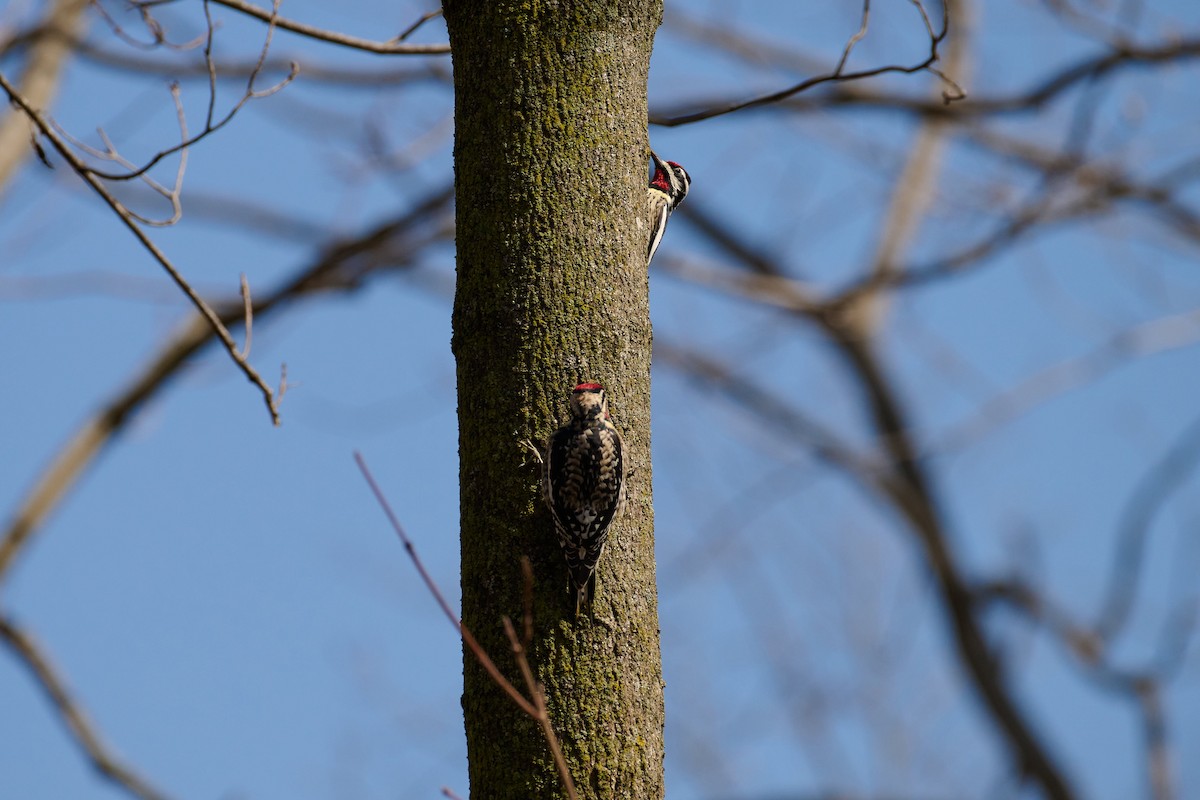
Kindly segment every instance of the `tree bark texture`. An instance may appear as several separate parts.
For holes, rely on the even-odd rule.
[[[662,11],[661,0],[527,0],[445,0],[444,9],[453,52],[456,125],[457,278],[453,346],[457,364],[460,438],[462,601],[464,621],[516,686],[523,686],[500,622],[508,614],[520,631],[524,607],[520,557],[529,555],[534,569],[532,663],[546,693],[549,710],[581,797],[654,799],[663,797],[663,701],[654,563],[650,452],[650,326],[643,215],[648,165],[646,86],[650,51]],[[543,442],[566,418],[570,388],[594,380],[608,388],[610,410],[626,444],[627,495],[625,507],[610,531],[593,606],[576,618],[563,555],[540,495],[540,468],[520,441]],[[472,800],[534,800],[565,796],[540,728],[493,684],[469,652],[464,654],[464,710]]]

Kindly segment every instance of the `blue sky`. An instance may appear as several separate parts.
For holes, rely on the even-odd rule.
[[[0,607],[36,635],[110,745],[172,798],[435,798],[444,784],[467,796],[459,645],[393,538],[350,457],[362,450],[443,590],[457,597],[457,437],[449,317],[454,251],[446,242],[423,250],[414,271],[377,277],[358,293],[313,297],[255,326],[252,359],[270,380],[285,361],[290,385],[279,430],[271,428],[260,399],[221,353],[207,350],[145,408],[88,472],[0,587]],[[1003,754],[947,652],[946,633],[908,535],[890,512],[739,407],[704,392],[660,359],[653,374],[655,513],[667,710],[667,785],[671,798],[761,798],[836,789],[858,795],[1011,796]],[[1117,525],[1137,483],[1194,421],[1198,388],[1196,246],[1135,209],[1043,233],[966,276],[900,295],[890,309],[881,346],[924,442],[970,418],[991,398],[1050,368],[1095,352],[1119,332],[1171,316],[1179,345],[1121,359],[957,449],[929,455],[961,558],[974,576],[1033,575],[1066,610],[1090,621],[1106,584]],[[450,92],[437,79],[393,90],[331,88],[303,77],[276,96],[256,102],[190,154],[181,224],[151,234],[196,286],[219,297],[235,294],[241,272],[261,294],[309,261],[312,242],[206,218],[212,198],[247,200],[350,237],[445,185],[450,176]],[[160,270],[62,164],[52,171],[32,162],[0,198],[0,504],[6,520],[41,469],[95,408],[118,391],[174,332],[187,310]],[[695,207],[719,216],[798,279],[828,288],[861,271],[876,242],[882,210],[912,143],[913,121],[883,112],[749,112],[673,129],[651,128],[655,150],[689,167]],[[651,278],[656,341],[699,348],[782,395],[859,447],[869,442],[856,388],[814,328],[780,313],[658,271]],[[1010,616],[996,614],[988,633],[1007,647],[1017,694],[1086,798],[1145,796],[1138,729],[1128,704],[1094,688],[1059,647]],[[689,39],[683,21],[707,21],[832,65],[857,25],[858,6],[721,2],[672,3],[652,60],[651,108],[774,89],[808,76],[796,68],[753,66]],[[1102,83],[1089,155],[1149,179],[1195,155],[1194,63]],[[19,799],[116,797],[91,771],[25,670],[0,653],[0,795]],[[1015,93],[1103,46],[1050,21],[1041,4],[989,4],[975,12],[971,96]],[[1039,188],[1030,175],[958,138],[947,145],[934,198],[908,260],[918,264],[986,231],[996,214]],[[175,121],[165,81],[73,62],[53,111],[79,137],[102,125],[135,161],[173,139]],[[1167,614],[1196,595],[1198,487],[1190,477],[1155,518],[1140,601],[1118,654],[1133,665],[1145,659]],[[1200,792],[1200,770],[1184,755],[1200,746],[1200,667],[1193,644],[1166,697],[1181,797]],[[872,31],[855,52],[852,68],[921,57],[922,43],[908,2],[875,3]],[[409,24],[425,7],[338,9],[300,0],[283,4],[287,16],[382,40]],[[1066,141],[1078,94],[1066,102],[1003,120],[994,130],[1053,147]],[[274,53],[364,69],[424,63],[373,57],[278,34]],[[686,220],[673,222],[657,258],[728,267],[726,259]],[[1196,10],[1181,1],[1143,10],[1143,40],[1200,33]],[[218,56],[252,56],[262,27],[221,11]],[[363,157],[367,127],[417,164],[392,172]],[[182,89],[193,126],[203,117],[205,83],[189,80]],[[932,89],[927,75],[874,83],[914,96]],[[181,38],[197,33],[197,12],[163,8]],[[99,21],[91,35],[112,44]],[[422,41],[444,36],[435,22]]]

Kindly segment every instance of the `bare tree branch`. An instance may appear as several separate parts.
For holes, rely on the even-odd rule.
[[[736,373],[722,361],[660,339],[655,344],[655,358],[674,368],[699,386],[724,397],[750,412],[755,419],[771,421],[775,436],[785,436],[811,449],[815,457],[842,472],[866,489],[887,496],[900,489],[888,483],[883,463],[856,453],[826,427],[790,404]]]
[[[175,43],[170,41],[164,28],[152,14],[150,4],[137,7],[141,21],[151,36],[150,41],[142,41],[127,31],[104,7],[100,2],[94,2],[94,6],[97,12],[108,25],[115,36],[128,45],[143,50],[152,50],[161,47],[177,50],[188,50],[199,46],[204,40],[205,36],[201,35],[191,40]]]
[[[59,153],[85,182],[105,201],[142,245],[163,268],[211,327],[235,363],[243,373],[261,392],[274,425],[280,422],[276,393],[240,353],[234,340],[217,313],[201,298],[165,255],[149,238],[126,208],[109,191],[102,182],[71,150],[46,119],[23,98],[1,73],[0,88],[4,89],[12,101],[24,111]]]
[[[966,97],[959,85],[932,66],[939,58],[938,48],[949,31],[949,13],[944,14],[940,30],[935,30],[920,0],[910,0],[918,11],[929,37],[929,52],[921,61],[908,65],[890,65],[845,73],[844,66],[855,44],[865,35],[869,19],[869,0],[864,0],[863,13],[859,29],[848,41],[834,70],[828,73],[812,77],[787,88],[751,99],[724,103],[703,110],[667,116],[650,114],[651,123],[667,127],[673,127],[690,124],[743,110],[774,104],[814,87],[827,83],[855,81],[890,73],[910,74],[925,71],[938,76],[948,85],[948,91],[942,95],[946,104]]]
[[[965,273],[969,267],[977,268],[1000,253],[1033,235],[1073,221],[1102,216],[1121,204],[1140,206],[1152,213],[1150,219],[1193,242],[1200,245],[1200,214],[1177,198],[1178,184],[1190,175],[1190,162],[1161,176],[1157,182],[1139,182],[1114,168],[1089,162],[1078,155],[1055,153],[995,134],[979,134],[978,139],[1042,172],[1045,183],[1033,197],[1009,211],[994,229],[977,240],[947,254],[883,274],[870,272],[853,281],[826,302],[832,308],[853,306],[862,296],[878,291],[882,286],[915,287]]]
[[[720,217],[692,198],[679,212],[682,217],[753,273],[741,276],[692,262],[665,258],[663,266],[681,278],[722,289],[756,301],[803,313],[827,313],[837,315],[853,309],[862,299],[887,287],[914,288],[966,273],[972,268],[980,267],[1005,249],[1048,227],[1100,212],[1090,195],[1063,205],[1055,196],[1038,196],[1013,211],[990,232],[948,254],[901,267],[870,270],[841,289],[823,292],[814,284],[777,274],[770,259],[734,238]]]
[[[191,357],[215,338],[212,328],[203,317],[193,316],[183,322],[176,334],[125,388],[88,419],[42,473],[13,516],[0,538],[0,585],[20,553],[86,469],[140,407],[162,390]],[[428,241],[413,241],[406,252],[401,246],[388,247],[446,208],[453,198],[453,187],[443,187],[395,219],[379,225],[358,238],[331,246],[280,288],[253,303],[253,314],[258,318],[281,309],[302,296],[337,289],[353,289],[362,285],[368,274],[387,264],[411,265],[415,253]],[[219,314],[225,325],[234,325],[245,318],[244,304],[240,299],[221,305]],[[431,238],[440,239],[444,233],[439,227]]]
[[[87,167],[88,172],[98,178],[113,181],[131,180],[144,175],[163,159],[177,152],[184,158],[188,148],[226,126],[249,101],[271,96],[293,81],[298,74],[299,66],[293,62],[287,76],[266,89],[256,89],[255,85],[266,61],[273,38],[277,11],[281,0],[274,0],[273,10],[258,58],[248,75],[246,88],[239,99],[220,120],[215,120],[217,68],[212,55],[215,27],[209,11],[209,3],[216,0],[204,0],[207,31],[204,40],[204,60],[209,83],[209,98],[205,124],[201,132],[188,138],[182,105],[179,101],[176,87],[172,88],[180,121],[182,135],[179,143],[159,151],[140,167],[134,167],[118,155],[114,146],[105,137],[106,151],[88,150],[92,155],[121,163],[129,169],[125,172],[105,172]],[[183,166],[181,162],[178,184],[182,178]]]
[[[773,42],[735,30],[732,21],[723,17],[713,21],[686,14],[677,6],[667,5],[664,10],[664,31],[669,31],[673,35],[687,38],[705,50],[719,50],[743,62],[754,66],[794,72],[816,72],[827,66],[827,58],[808,55],[798,51],[794,44]]]
[[[688,112],[682,105],[654,110],[650,115],[651,124],[673,126],[695,121],[692,117],[706,118],[728,112],[732,108],[754,107],[776,102],[782,109],[796,113],[829,110],[842,107],[901,111],[914,114],[943,117],[963,122],[985,116],[1036,112],[1072,89],[1127,69],[1168,65],[1200,58],[1200,38],[1174,38],[1146,45],[1123,44],[1098,55],[1086,57],[1030,88],[1010,95],[993,97],[971,95],[949,105],[944,102],[870,89],[825,75],[815,81],[834,85],[817,95],[796,97],[805,87],[789,90],[747,102],[728,100],[714,100],[707,103],[713,112]],[[915,72],[921,69],[919,63],[916,69],[890,69],[889,71]],[[841,77],[846,80],[863,76],[852,73]]]
[[[897,178],[884,217],[870,272],[873,282],[887,282],[900,271],[900,262],[908,251],[920,230],[933,199],[941,171],[941,159],[952,129],[939,118],[926,118],[921,121],[901,172]],[[874,336],[882,322],[889,301],[885,293],[876,291],[860,295],[854,304],[846,308],[845,322],[855,327],[860,337]],[[959,34],[947,42],[946,57],[948,69],[964,81],[968,71],[970,43],[969,26],[962,25]],[[947,15],[954,13],[956,19],[965,17],[966,3],[944,0]]]
[[[754,273],[736,272],[730,269],[703,263],[695,259],[664,254],[654,260],[655,269],[680,279],[730,295],[744,298],[757,303],[803,314],[820,313],[825,307],[817,297],[812,287],[802,281],[784,277]]]
[[[504,615],[502,622],[532,701],[528,700],[502,674],[484,649],[449,606],[438,586],[426,570],[414,547],[360,453],[355,452],[354,457],[359,468],[427,588],[464,643],[495,684],[503,690],[523,712],[539,723],[551,752],[569,800],[578,800],[576,789],[546,708],[543,688],[535,681],[523,646],[517,635],[510,619]],[[526,557],[522,562],[526,583],[526,595],[527,601],[525,625],[528,638],[532,636],[532,570]]]
[[[1044,748],[1021,717],[1002,679],[1002,673],[989,650],[970,602],[971,588],[954,562],[922,463],[907,438],[903,412],[859,327],[838,310],[839,303],[846,303],[847,310],[866,293],[876,291],[881,283],[910,285],[955,271],[1017,240],[1020,236],[1045,227],[1048,222],[1096,213],[1108,198],[1136,197],[1161,209],[1171,200],[1168,193],[1137,187],[1107,168],[1095,169],[1076,157],[1051,174],[1046,163],[1036,165],[1061,184],[1064,178],[1081,183],[1084,191],[1065,203],[1050,193],[1036,199],[988,238],[956,254],[910,272],[874,269],[858,284],[830,301],[822,301],[812,288],[787,277],[766,258],[742,244],[715,219],[705,217],[701,208],[691,203],[685,215],[721,247],[750,269],[752,274],[741,280],[721,270],[707,270],[663,262],[678,274],[710,284],[715,283],[788,310],[817,324],[838,347],[867,397],[881,448],[887,453],[898,483],[908,490],[891,498],[921,540],[940,589],[942,606],[951,617],[960,658],[1002,730],[1006,733],[1022,771],[1039,782],[1049,797],[1067,797],[1072,793]],[[1149,703],[1142,711],[1148,740],[1156,741],[1153,752],[1165,752],[1166,743],[1159,724],[1154,722]],[[1134,333],[1136,340],[1172,338],[1171,332],[1155,326]],[[1156,797],[1163,797],[1164,768],[1152,766]],[[1111,345],[1124,355],[1136,344],[1129,336],[1119,336]],[[1174,210],[1169,218],[1177,224],[1189,224],[1187,211]],[[768,417],[776,431],[782,417],[776,408]],[[1165,757],[1150,758],[1151,764],[1165,764]],[[887,483],[871,482],[878,489],[890,489]],[[1094,66],[1101,74],[1108,66],[1102,64]],[[1105,360],[1116,353],[1106,347]],[[1076,635],[1073,641],[1086,642]]]
[[[849,794],[835,790],[827,792],[801,793],[784,793],[765,795],[734,795],[722,796],[717,800],[917,800],[913,798],[885,793],[877,794]]]
[[[1149,670],[1137,671],[1119,668],[1109,661],[1108,644],[1104,638],[1072,621],[1066,613],[1052,604],[1030,586],[1020,581],[1001,581],[979,587],[974,595],[976,603],[1001,600],[1033,621],[1044,625],[1046,632],[1074,657],[1088,679],[1101,689],[1121,696],[1136,708],[1142,724],[1148,795],[1156,800],[1171,800],[1175,797],[1172,758],[1167,732],[1166,718],[1161,699],[1161,678]]]
[[[1200,212],[1188,205],[1179,195],[1196,176],[1196,167],[1200,159],[1193,157],[1157,176],[1140,179],[1107,159],[1088,157],[1072,147],[1055,150],[989,129],[973,128],[968,131],[964,141],[986,148],[1000,157],[1041,174],[1047,182],[1054,181],[1079,193],[1074,204],[1095,214],[1123,203],[1139,206],[1150,212],[1150,219],[1191,241],[1200,245]]]
[[[533,636],[533,574],[532,565],[527,555],[521,557],[524,591],[523,637],[519,639],[509,617],[503,616],[502,622],[530,696],[533,700],[537,713],[536,720],[539,724],[550,749],[564,787],[570,800],[579,800],[575,786],[545,704],[545,691],[543,686],[535,680],[527,655]]]
[[[421,55],[446,54],[450,52],[449,44],[406,44],[395,39],[387,42],[378,42],[330,31],[281,17],[276,19],[275,24],[281,29],[310,38],[368,52],[389,55],[412,54]],[[270,21],[272,16],[270,12],[242,0],[210,0],[218,4],[263,21]]]
[[[17,82],[19,92],[33,107],[44,108],[49,106],[57,88],[62,67],[71,53],[71,42],[84,27],[84,12],[90,0],[53,0],[38,29],[41,33],[30,44],[22,73]],[[0,118],[0,194],[5,190],[16,171],[33,151],[28,145],[32,128],[25,115],[14,109]]]
[[[302,76],[306,85],[315,82],[326,83],[363,90],[376,90],[382,87],[427,83],[450,86],[450,74],[448,64],[432,61],[400,67],[368,69],[347,67],[315,60],[298,53],[295,57],[283,56],[269,58],[261,67],[264,73],[289,73],[297,64],[297,73]],[[149,57],[124,53],[86,41],[76,41],[75,54],[81,59],[110,69],[135,73],[160,75],[180,82],[209,78],[209,68],[202,60],[194,57],[180,58]],[[215,65],[216,78],[223,81],[245,80],[255,67],[255,62],[223,60]]]
[[[407,554],[417,570],[422,580],[444,614],[459,634],[465,644],[492,679],[513,701],[525,713],[537,720],[538,711],[499,670],[490,657],[450,607],[436,583],[428,573],[418,555],[412,542],[408,537],[382,491],[374,479],[360,453],[354,452],[354,458],[363,476],[387,517],[391,526],[401,540]]]
[[[1149,321],[1115,333],[1084,355],[1055,364],[1032,375],[1013,387],[990,399],[968,419],[950,427],[942,433],[934,435],[926,451],[942,453],[959,449],[1039,406],[1050,398],[1061,395],[1126,365],[1131,358],[1143,357],[1189,346],[1200,340],[1200,309]],[[1155,487],[1154,491],[1170,491],[1163,485],[1165,476],[1157,476],[1156,480],[1143,485]],[[1132,563],[1132,554],[1128,552],[1116,559],[1122,570]],[[1114,610],[1103,616],[1124,616]],[[1110,603],[1123,604],[1110,598]]]
[[[1020,774],[1036,782],[1050,800],[1066,800],[1075,794],[1013,695],[988,645],[972,602],[972,594],[950,542],[932,478],[911,437],[912,430],[898,393],[888,377],[870,340],[863,339],[835,313],[799,314],[800,318],[815,324],[843,359],[848,373],[860,389],[877,445],[885,456],[886,470],[878,482],[914,535],[938,591],[939,602],[949,624],[958,661],[1006,743]],[[714,242],[731,255],[746,254],[745,264],[753,271],[779,276],[786,272],[726,229]]]
[[[392,40],[394,42],[403,42],[427,22],[442,16],[442,10],[439,6],[436,10],[424,13],[413,23]]]
[[[1121,515],[1108,585],[1094,630],[1096,635],[1107,640],[1119,635],[1127,622],[1136,594],[1152,521],[1169,497],[1183,485],[1200,463],[1200,419],[1195,419],[1137,484],[1130,499]]]
[[[1172,800],[1175,796],[1171,753],[1168,744],[1167,729],[1159,684],[1152,680],[1143,680],[1136,683],[1136,694],[1139,702],[1143,724],[1144,747],[1147,753],[1147,768],[1150,796],[1156,800]]]
[[[26,668],[37,682],[95,769],[122,791],[141,800],[167,800],[167,796],[156,789],[130,767],[121,762],[106,743],[68,690],[65,684],[33,638],[8,617],[0,612],[0,635],[10,650]]]

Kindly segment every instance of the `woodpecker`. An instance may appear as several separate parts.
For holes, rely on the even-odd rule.
[[[664,162],[651,150],[651,156],[655,166],[655,172],[647,191],[647,218],[650,229],[647,255],[648,266],[663,237],[669,216],[687,195],[691,182],[690,177],[684,168],[676,162]]]
[[[623,452],[622,440],[609,415],[604,387],[596,383],[581,383],[574,387],[570,401],[570,421],[551,436],[544,466],[544,492],[566,559],[571,582],[576,592],[576,615],[589,598],[589,588],[594,586],[594,571],[603,551],[609,528],[622,503],[624,490]]]

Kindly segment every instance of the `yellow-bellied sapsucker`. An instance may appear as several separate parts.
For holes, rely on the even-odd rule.
[[[589,587],[594,587],[594,571],[604,549],[609,528],[621,506],[624,492],[624,466],[622,438],[610,419],[604,387],[596,383],[581,383],[573,389],[570,404],[570,421],[551,436],[545,460],[544,492],[566,559],[571,581],[576,590],[576,614],[589,597]]]
[[[650,234],[647,253],[647,265],[651,261],[663,237],[669,216],[687,195],[691,182],[690,177],[684,168],[676,162],[664,162],[651,150],[651,154],[655,167],[655,172],[647,190],[647,219],[650,229]]]

